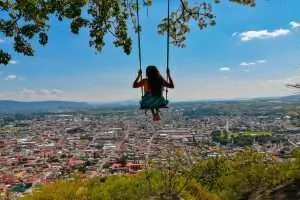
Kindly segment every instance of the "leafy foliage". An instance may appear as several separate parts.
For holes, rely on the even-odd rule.
[[[132,47],[132,40],[129,34],[128,22],[133,22],[135,31],[141,31],[141,28],[137,26],[135,13],[137,5],[135,0],[35,0],[9,0],[5,1],[0,1],[1,18],[0,19],[0,34],[7,38],[12,38],[14,50],[27,56],[34,56],[34,51],[32,44],[32,40],[37,39],[41,45],[46,45],[48,41],[48,32],[50,28],[50,19],[53,17],[60,21],[67,20],[70,24],[71,33],[79,34],[81,28],[87,28],[90,36],[89,45],[97,51],[101,51],[105,44],[105,36],[109,33],[115,37],[113,44],[117,47],[121,47],[126,54],[130,54]],[[170,34],[173,44],[179,47],[184,47],[184,42],[186,38],[186,33],[190,31],[188,24],[191,20],[196,21],[200,29],[206,28],[209,25],[215,25],[216,21],[212,11],[212,4],[200,1],[195,5],[189,5],[190,0],[180,0],[180,7],[170,15]],[[10,54],[0,48],[0,64],[8,64],[11,58]],[[164,18],[158,26],[158,32],[164,35],[167,31],[167,25],[168,19]],[[255,5],[255,0],[229,0],[233,2],[252,6]],[[152,0],[144,0],[143,6],[152,6]],[[215,0],[217,4],[221,0]]]
[[[222,158],[216,158],[201,162],[198,166],[195,174],[195,178],[210,191],[219,195],[222,199],[227,200],[249,199],[252,197],[269,190],[279,185],[298,178],[298,174],[300,169],[299,164],[300,158],[300,154],[296,152],[295,155],[296,161],[278,162],[270,155],[262,154],[250,150],[238,154],[230,159]]]
[[[161,174],[159,170],[145,173],[141,173],[137,175],[124,175],[108,177],[103,184],[97,178],[89,180],[84,180],[80,178],[70,181],[59,181],[45,186],[31,195],[21,198],[24,200],[49,200],[53,199],[58,200],[65,200],[69,199],[78,200],[99,200],[97,199],[105,200],[109,200],[113,199],[117,200],[126,199],[134,200],[147,199],[169,199],[163,192],[163,183],[161,180]],[[188,185],[190,186],[182,192],[182,196],[186,199],[205,199],[220,200],[216,195],[210,194],[203,189],[204,188],[195,181]],[[176,177],[181,180],[183,177]],[[149,185],[149,180],[151,183],[151,188]],[[178,187],[180,187],[179,183]]]

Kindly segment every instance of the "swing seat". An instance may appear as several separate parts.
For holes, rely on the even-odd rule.
[[[152,109],[148,106],[140,106],[140,110],[147,110]],[[157,108],[161,109],[165,109],[170,108],[166,105],[161,105],[158,107]]]

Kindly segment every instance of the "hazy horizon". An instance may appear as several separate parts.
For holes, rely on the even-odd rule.
[[[122,100],[102,101],[89,101],[81,100],[61,99],[55,99],[35,100],[28,100],[8,99],[0,99],[0,103],[2,101],[6,101],[25,102],[61,102],[74,102],[78,103],[97,104],[106,104],[133,103],[137,103],[141,100],[139,99],[132,99]],[[299,94],[291,94],[289,95],[267,96],[254,97],[246,98],[213,98],[209,99],[209,98],[204,99],[188,100],[171,100],[171,102],[169,103],[194,102],[219,101],[236,101],[251,100],[260,99],[277,98],[293,96],[297,95]]]

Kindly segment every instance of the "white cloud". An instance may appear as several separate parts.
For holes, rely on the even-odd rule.
[[[240,63],[240,66],[248,66],[260,64],[263,64],[267,62],[265,59],[260,59],[262,60],[258,60],[249,62],[245,62],[245,61]]]
[[[19,78],[15,75],[9,75],[5,77],[6,82],[7,81],[11,81],[16,80]]]
[[[261,64],[263,64],[267,62],[264,58],[263,60],[257,60],[256,63]]]
[[[58,89],[53,89],[52,92],[52,94],[59,94],[57,95],[62,94],[63,94],[63,91],[62,91]]]
[[[230,71],[232,69],[228,67],[222,67],[218,69],[220,70],[218,71]]]
[[[23,89],[21,92],[21,94],[28,95],[34,95],[35,93],[35,91],[30,89]]]
[[[55,89],[42,89],[36,92],[40,93],[38,94],[45,95],[59,95],[63,93],[61,90]]]
[[[53,97],[63,94],[63,91],[56,89],[42,89],[38,90],[28,89],[23,89],[21,92],[21,94],[23,94],[27,96],[38,98],[39,97]]]
[[[15,60],[11,60],[10,59],[9,64],[14,64],[12,65],[17,64],[20,62]]]
[[[300,76],[290,76],[292,77],[287,77],[280,79],[272,79],[266,80],[269,82],[267,83],[276,84],[282,84],[280,85],[292,84],[299,83],[300,77]]]
[[[50,95],[51,93],[51,91],[47,89],[42,89],[36,92],[39,94],[42,95]]]
[[[283,79],[283,82],[286,84],[291,83],[295,83],[295,82],[299,83],[300,77],[300,76],[293,76],[291,77],[290,77]]]
[[[274,38],[282,36],[284,36],[290,33],[290,30],[286,29],[276,29],[278,30],[270,31],[266,30],[250,31],[243,32],[238,35],[240,36],[242,41],[249,41],[255,39],[263,39]]]
[[[246,72],[250,72],[250,70],[248,69],[244,69],[241,71]]]
[[[257,63],[253,62],[243,62],[239,64],[242,66],[246,66],[255,65]]]
[[[300,28],[300,22],[291,21],[289,24],[292,28]]]
[[[233,34],[232,32],[232,37],[234,37],[238,35],[240,33],[238,32],[234,32]]]

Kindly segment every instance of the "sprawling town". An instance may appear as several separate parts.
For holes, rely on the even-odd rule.
[[[182,150],[187,157],[197,152],[197,159],[205,159],[210,157],[231,155],[242,150],[245,146],[250,146],[261,152],[271,153],[276,159],[284,159],[288,157],[290,152],[300,144],[300,130],[293,122],[293,116],[286,112],[271,114],[259,111],[254,116],[249,113],[233,114],[222,114],[206,113],[208,108],[198,107],[194,104],[188,104],[177,105],[161,111],[162,121],[156,122],[152,121],[150,112],[146,113],[134,107],[123,109],[106,109],[102,111],[94,112],[89,111],[83,112],[59,112],[47,113],[16,118],[2,117],[0,131],[0,194],[4,197],[7,192],[13,193],[18,197],[30,192],[40,185],[48,183],[58,179],[69,179],[73,173],[81,173],[88,177],[103,177],[123,173],[136,173],[144,169],[149,162],[158,162],[168,159],[169,153],[176,150]],[[271,108],[263,106],[267,111]]]

